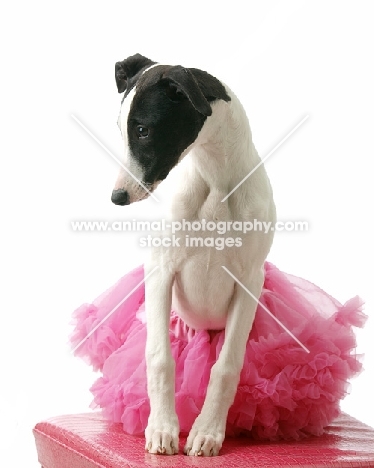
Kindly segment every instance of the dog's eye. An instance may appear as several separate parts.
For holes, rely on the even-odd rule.
[[[140,125],[139,124],[136,128],[136,131],[138,138],[147,138],[149,134],[149,129],[147,127]]]

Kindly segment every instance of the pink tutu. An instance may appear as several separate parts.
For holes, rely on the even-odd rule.
[[[362,300],[357,296],[343,305],[313,284],[303,279],[281,272],[273,264],[265,263],[265,281],[260,301],[311,352],[307,352],[259,305],[247,345],[245,359],[235,400],[229,411],[226,434],[230,436],[246,434],[258,439],[274,440],[281,439],[298,439],[307,435],[321,435],[325,427],[339,414],[339,402],[347,393],[348,381],[362,369],[355,351],[356,341],[352,326],[362,327],[366,318],[362,311]],[[71,338],[71,347],[76,348],[75,354],[87,360],[95,370],[100,370],[102,375],[91,388],[94,398],[94,405],[102,408],[105,415],[114,422],[121,422],[126,433],[139,434],[144,432],[150,411],[146,385],[145,347],[146,329],[144,306],[144,282],[139,286],[144,277],[143,267],[139,267],[126,275],[91,304],[84,304],[74,312],[74,331]],[[224,340],[224,331],[191,331],[172,310],[170,324],[170,337],[173,356],[176,362],[176,408],[182,433],[188,433],[203,404],[212,365],[216,362]]]

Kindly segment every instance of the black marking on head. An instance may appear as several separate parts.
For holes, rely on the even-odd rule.
[[[149,70],[144,70],[157,63],[139,54],[116,63],[116,80],[119,93],[125,91],[124,99],[136,84],[136,92],[132,101],[127,120],[128,143],[131,154],[143,171],[143,183],[151,187],[157,182],[165,179],[170,171],[178,162],[182,154],[196,139],[206,120],[212,113],[211,103],[218,100],[230,101],[230,97],[220,81],[206,72],[195,68],[185,68],[181,66],[158,65]]]
[[[122,61],[115,64],[115,76],[118,92],[121,93],[125,91],[124,98],[135,85],[142,72],[147,68],[156,63],[153,61],[139,54],[134,55],[129,57]]]
[[[128,116],[127,126],[129,147],[132,156],[143,169],[143,183],[151,185],[158,181],[165,179],[169,172],[177,163],[183,151],[195,141],[207,117],[196,109],[186,94],[176,85],[175,81],[168,78],[171,66],[158,65],[145,73],[138,80],[135,93]],[[139,127],[147,129],[147,137],[141,137]],[[201,94],[201,99],[206,99]],[[205,105],[209,106],[207,100]]]

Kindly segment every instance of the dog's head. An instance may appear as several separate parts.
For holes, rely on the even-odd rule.
[[[112,200],[114,204],[125,205],[146,198],[169,173],[172,168],[179,162],[195,141],[206,120],[212,113],[211,103],[219,98],[229,102],[230,98],[221,82],[202,70],[179,66],[160,65],[141,55],[137,54],[115,64],[115,75],[118,92],[124,93],[118,122],[125,145],[125,160],[112,193]]]

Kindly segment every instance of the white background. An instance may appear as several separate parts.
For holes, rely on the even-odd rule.
[[[359,293],[366,301],[369,316],[373,309],[372,189],[373,145],[373,49],[372,2],[359,1],[204,1],[175,2],[145,1],[141,2],[14,2],[2,13],[1,38],[1,208],[1,358],[0,447],[12,455],[6,467],[38,467],[31,429],[37,421],[54,415],[86,411],[91,399],[89,387],[96,377],[86,365],[70,355],[67,345],[71,312],[83,302],[90,301],[142,260],[145,254],[132,234],[121,233],[74,233],[69,225],[72,220],[145,219],[163,208],[151,199],[125,208],[111,205],[110,196],[119,166],[74,122],[72,113],[81,119],[117,156],[122,153],[122,142],[116,123],[120,100],[114,81],[114,63],[138,52],[156,61],[205,69],[229,84],[243,102],[249,116],[255,144],[263,157],[306,115],[311,116],[265,164],[273,185],[280,220],[301,219],[311,223],[307,234],[278,233],[269,259],[283,270],[310,279],[342,302]],[[372,383],[374,376],[374,322],[369,320],[365,329],[358,333],[359,352],[366,352],[365,371],[352,382],[351,395],[342,403],[343,410],[373,426]],[[160,199],[166,201],[170,194],[170,188],[158,191]]]

